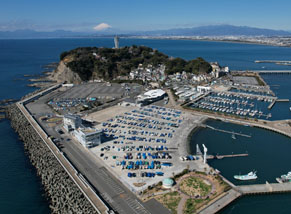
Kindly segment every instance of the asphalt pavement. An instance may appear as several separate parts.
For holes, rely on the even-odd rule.
[[[65,138],[60,143],[62,146],[61,150],[62,150],[71,162],[77,169],[92,185],[100,194],[100,195],[117,213],[124,214],[166,214],[171,212],[155,200],[151,200],[145,203],[141,201],[117,179],[105,168],[98,161],[90,152],[75,141],[72,140],[66,141],[71,136],[67,135],[62,136],[53,128],[51,128],[44,124],[43,121],[38,120],[47,133],[60,139]],[[37,119],[45,114],[51,114],[53,113],[49,107],[45,103],[48,99],[49,94],[27,105],[27,107],[34,115]]]

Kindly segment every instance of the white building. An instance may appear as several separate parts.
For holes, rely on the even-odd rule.
[[[101,139],[102,131],[100,130],[89,128],[77,128],[73,133],[73,134],[77,139],[84,147],[89,148],[100,145],[101,143]]]
[[[197,86],[197,91],[201,93],[203,92],[207,92],[211,91],[211,87],[203,86]]]
[[[79,115],[75,115],[67,114],[68,115],[64,115],[63,120],[63,125],[65,129],[65,130],[69,132],[79,128],[81,126],[82,122],[82,121]]]
[[[160,89],[154,89],[156,90],[152,90],[148,91],[141,95],[138,95],[137,100],[138,103],[149,103],[154,102],[160,100],[164,98],[166,94],[166,92]]]

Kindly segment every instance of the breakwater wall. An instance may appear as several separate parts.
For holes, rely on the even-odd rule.
[[[11,125],[18,134],[24,145],[26,151],[32,164],[36,169],[50,202],[51,213],[89,213],[95,214],[97,212],[83,194],[59,163],[51,152],[27,120],[26,118],[15,104],[12,104],[7,110],[7,116],[11,121]]]

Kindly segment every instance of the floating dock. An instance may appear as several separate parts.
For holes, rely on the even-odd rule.
[[[235,135],[245,137],[249,137],[250,139],[251,135],[244,134],[231,131],[220,129],[204,124],[201,124],[200,127],[207,128],[209,128],[216,131],[227,133]]]

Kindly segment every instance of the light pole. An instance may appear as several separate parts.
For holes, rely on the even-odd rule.
[[[207,160],[207,151],[208,151],[207,147],[203,144],[202,144],[204,151],[204,164],[206,164]]]

